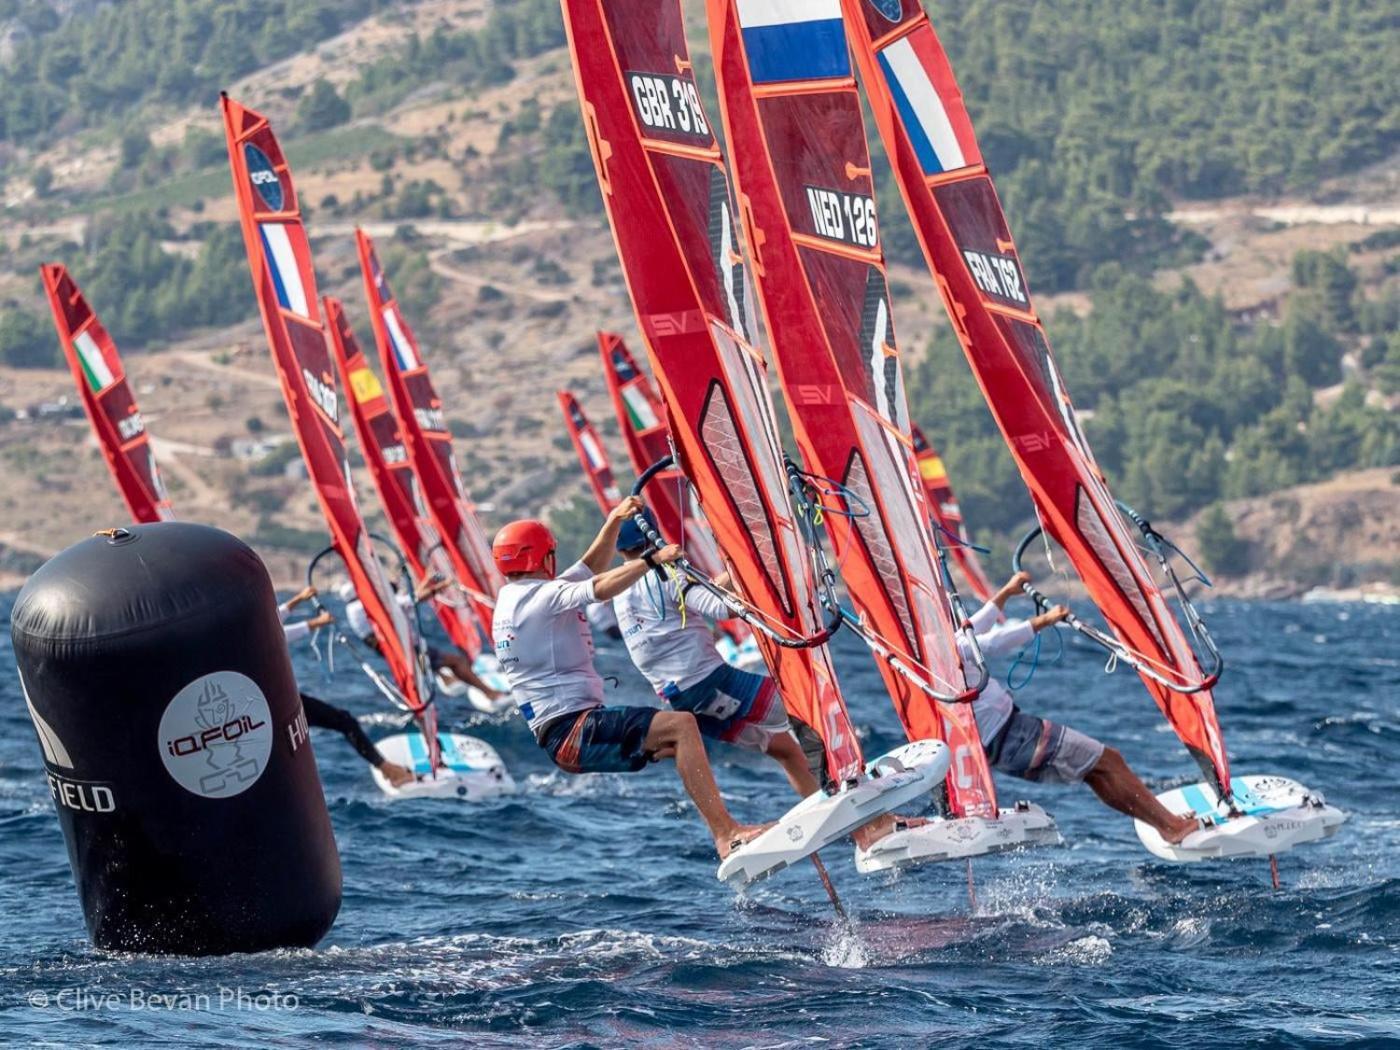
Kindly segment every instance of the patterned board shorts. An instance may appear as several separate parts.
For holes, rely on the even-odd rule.
[[[1104,744],[1074,729],[1022,712],[1018,707],[1014,707],[1006,724],[987,746],[988,759],[994,768],[1009,775],[1032,781],[1069,784],[1082,782],[1090,771],[1096,766],[1104,751]]]
[[[564,715],[546,724],[539,732],[538,741],[558,767],[569,773],[634,772],[641,770],[651,761],[651,755],[643,747],[657,708],[630,706],[604,707],[598,706],[573,715]]]
[[[766,752],[775,738],[792,730],[774,680],[767,676],[741,670],[726,664],[718,668],[699,682],[681,691],[670,684],[659,695],[675,710],[688,711],[695,715],[702,735],[746,749]]]

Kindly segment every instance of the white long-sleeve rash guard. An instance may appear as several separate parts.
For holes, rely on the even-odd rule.
[[[1017,651],[1029,643],[1035,637],[1035,631],[1029,621],[1012,619],[997,620],[1003,615],[995,603],[988,601],[970,619],[979,648],[987,659],[993,659]],[[986,744],[1002,729],[1011,715],[1014,702],[1011,692],[998,679],[990,678],[983,692],[972,705],[981,740]],[[958,644],[965,663],[972,663],[973,656],[963,638],[959,635]]]
[[[700,587],[690,587],[683,592],[687,619],[682,627],[679,605],[680,585],[675,579],[662,579],[653,570],[612,601],[625,644],[635,665],[659,695],[671,683],[681,691],[701,681],[724,663],[717,650],[710,623],[727,618],[733,614],[719,598]]]
[[[550,580],[528,578],[508,581],[498,593],[493,621],[496,654],[518,707],[533,731],[564,715],[603,704],[604,685],[593,664],[594,644],[583,609],[596,601],[592,571],[581,561]]]

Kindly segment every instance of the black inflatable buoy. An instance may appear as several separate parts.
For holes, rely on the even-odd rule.
[[[72,546],[46,563],[25,583],[11,616],[16,660],[67,846],[90,936],[97,947],[144,952],[211,954],[313,945],[326,933],[340,909],[340,865],[269,577],[257,554],[226,531],[196,524],[170,522],[112,530]]]

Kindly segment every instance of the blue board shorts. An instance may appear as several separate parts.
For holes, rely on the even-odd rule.
[[[542,727],[537,738],[540,745],[560,769],[570,773],[635,772],[644,768],[652,759],[651,753],[645,750],[644,743],[658,709],[648,707],[628,706],[606,707],[599,706],[557,718]]]
[[[791,731],[791,726],[774,680],[768,676],[742,670],[725,664],[697,683],[683,690],[670,683],[659,695],[674,709],[694,713],[702,735],[746,749],[766,752],[775,738]]]
[[[1011,776],[1031,781],[1068,784],[1082,782],[1104,753],[1104,744],[1074,729],[1028,714],[1013,706],[1012,713],[1006,724],[985,747],[992,767]]]

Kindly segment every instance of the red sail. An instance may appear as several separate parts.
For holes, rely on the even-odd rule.
[[[430,705],[432,690],[411,626],[382,571],[358,507],[339,418],[335,370],[317,297],[312,259],[288,165],[265,117],[225,96],[222,105],[227,144],[245,246],[267,338],[296,437],[334,543],[367,614],[402,701],[420,717],[433,765],[437,765],[436,717]]]
[[[426,509],[394,417],[382,387],[360,347],[339,300],[328,296],[323,298],[331,344],[350,408],[360,447],[398,545],[403,552],[416,583],[438,575],[452,584],[432,598],[435,612],[453,644],[474,658],[480,653],[483,641],[467,594],[456,584],[454,571]]]
[[[646,468],[672,452],[664,405],[645,372],[641,370],[619,334],[598,332],[598,341],[607,383],[634,472],[640,475]],[[647,503],[656,515],[660,532],[667,541],[684,547],[690,560],[705,573],[715,577],[725,569],[712,533],[691,496],[689,482],[678,468],[661,471],[647,489]],[[726,630],[740,643],[752,633],[741,620],[726,621]]]
[[[586,416],[578,400],[570,391],[557,391],[557,397],[567,430],[595,499],[601,511],[606,515],[621,499],[611,466],[596,429]]]
[[[849,53],[835,3],[783,4],[708,0],[709,22],[726,133],[745,231],[779,377],[806,470],[844,489],[847,512],[823,514],[841,571],[897,713],[910,739],[945,739],[955,759],[948,778],[950,808],[954,816],[996,816],[996,793],[970,704],[961,702],[976,695],[959,656],[952,611],[917,475],[874,198],[869,152]]]
[[[142,417],[126,377],[115,344],[62,264],[49,264],[41,267],[41,276],[63,350],[102,453],[135,522],[146,523],[172,519],[173,512],[158,469]]]
[[[1146,566],[1081,433],[1043,327],[1033,307],[1021,263],[947,57],[918,0],[841,0],[847,28],[875,119],[926,258],[973,371],[1014,456],[1047,534],[1063,548],[1116,635],[1137,661],[1190,693],[1144,678],[1148,690],[1201,768],[1220,785],[1230,785],[1228,763],[1208,682],[1183,631]]]
[[[368,235],[357,229],[358,254],[376,342],[398,420],[400,432],[434,522],[460,582],[467,588],[484,635],[490,637],[495,598],[503,582],[495,567],[487,539],[458,471],[442,406],[412,332],[387,283]]]
[[[700,99],[688,54],[679,0],[563,0],[564,13],[586,132],[636,315],[666,405],[681,469],[695,486],[702,507],[744,596],[777,628],[796,638],[818,631],[811,565],[790,505],[764,364],[749,342],[750,309],[731,197],[723,160]],[[858,771],[862,758],[825,649],[782,649],[761,636],[764,653],[791,714],[822,734],[832,775],[841,780]]]
[[[990,600],[995,592],[982,567],[977,551],[973,549],[965,529],[964,520],[942,458],[929,442],[917,424],[911,423],[911,435],[921,478],[932,519],[944,533],[944,543],[978,601],[984,603]]]

